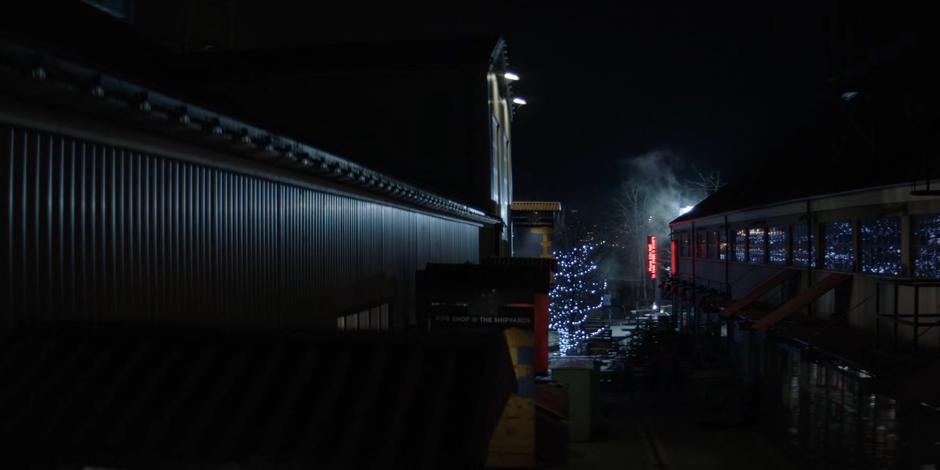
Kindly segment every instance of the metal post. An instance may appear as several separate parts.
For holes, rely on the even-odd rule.
[[[911,287],[913,287],[914,291],[914,302],[913,325],[913,346],[915,351],[918,349],[919,337],[919,286],[915,285]]]
[[[898,348],[899,325],[898,308],[898,300],[899,288],[898,284],[894,284],[894,327],[893,325],[894,332],[893,347],[895,352],[897,352]]]
[[[881,297],[880,293],[882,284],[880,282],[876,284],[876,301],[875,306],[876,312],[875,333],[875,348],[878,349],[880,342],[880,322],[881,312],[880,314]]]
[[[724,225],[723,230],[725,234],[725,258],[724,263],[725,285],[726,293],[730,298],[732,294],[732,289],[730,283],[730,266],[731,262],[730,257],[730,231],[728,223],[728,216],[724,215]],[[719,246],[720,248],[720,241]]]

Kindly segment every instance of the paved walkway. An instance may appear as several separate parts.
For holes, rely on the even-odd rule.
[[[696,469],[738,469],[789,470],[797,467],[787,463],[784,455],[764,435],[755,425],[719,428],[695,423],[689,417],[688,402],[679,391],[664,392],[654,389],[635,393],[632,398],[626,393],[606,394],[603,409],[603,429],[593,442],[569,444],[568,469]]]

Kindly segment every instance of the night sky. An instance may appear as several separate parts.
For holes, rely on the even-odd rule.
[[[711,7],[654,6],[646,3],[645,7],[611,8],[573,17],[562,10],[539,10],[540,20],[523,29],[511,30],[508,35],[517,67],[529,79],[517,88],[528,97],[531,105],[521,111],[514,128],[517,195],[522,198],[557,198],[592,215],[601,215],[609,205],[615,189],[627,176],[624,161],[657,150],[678,155],[687,165],[706,170],[720,169],[728,177],[740,177],[751,166],[748,159],[760,159],[770,137],[769,129],[783,121],[795,122],[808,103],[814,81],[822,78],[821,41],[813,34],[802,35],[776,25],[768,12],[716,10]]]
[[[746,178],[773,149],[788,141],[801,128],[809,127],[820,112],[821,96],[839,93],[828,79],[839,71],[846,55],[839,45],[879,29],[867,23],[876,19],[902,29],[914,13],[877,10],[862,11],[853,5],[833,2],[786,3],[787,10],[748,3],[715,6],[714,2],[614,2],[579,8],[545,6],[545,2],[492,2],[456,10],[451,2],[431,9],[395,5],[349,4],[326,11],[322,6],[268,1],[243,3],[228,12],[232,24],[231,47],[238,48],[410,39],[444,39],[500,34],[508,39],[511,67],[523,77],[513,88],[530,103],[519,111],[513,124],[515,198],[558,200],[600,220],[609,209],[617,187],[628,176],[625,161],[658,150],[679,156],[681,174],[693,166],[703,170],[720,170],[727,180]],[[142,30],[155,37],[171,35],[180,22],[179,7],[156,1],[156,8],[143,1],[139,9]],[[846,37],[844,25],[850,25],[854,36]]]

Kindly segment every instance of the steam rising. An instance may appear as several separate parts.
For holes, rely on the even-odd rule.
[[[622,280],[635,285],[634,294],[637,299],[653,299],[652,283],[642,281],[646,275],[646,236],[655,235],[659,241],[660,253],[668,253],[669,223],[720,187],[720,173],[716,171],[706,174],[685,163],[681,157],[667,150],[655,150],[624,161],[623,166],[626,178],[616,194],[615,205],[619,210],[617,225],[619,229],[618,237],[625,251],[620,272]],[[611,272],[619,271],[615,266],[604,267]]]

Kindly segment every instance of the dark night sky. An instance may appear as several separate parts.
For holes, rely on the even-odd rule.
[[[546,6],[546,2],[481,2],[461,10],[449,3],[430,9],[388,4],[345,3],[338,11],[300,2],[243,2],[232,14],[234,29],[232,44],[236,48],[403,39],[448,38],[500,33],[508,39],[511,65],[523,77],[514,90],[529,101],[512,123],[516,199],[554,199],[597,216],[604,214],[619,183],[626,177],[624,161],[654,150],[666,150],[701,169],[719,169],[730,178],[746,178],[754,163],[764,159],[770,150],[812,120],[824,82],[837,68],[833,53],[834,24],[847,21],[846,12],[864,19],[884,14],[882,10],[858,13],[853,6],[836,2],[808,2],[802,7],[787,2],[786,10],[748,3],[718,6],[711,2],[614,2],[579,8]],[[157,2],[170,16],[140,26],[155,36],[168,34],[181,16],[164,2]],[[141,16],[151,10],[141,1]],[[903,24],[904,11],[896,15]]]

